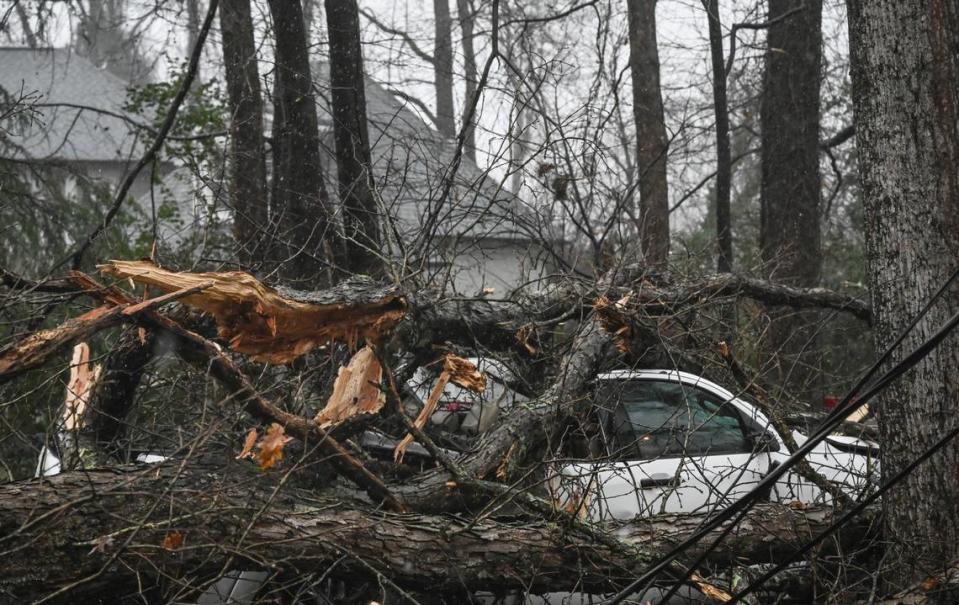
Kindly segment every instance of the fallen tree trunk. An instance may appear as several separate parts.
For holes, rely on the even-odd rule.
[[[117,600],[158,585],[158,590],[182,591],[188,581],[197,589],[230,569],[266,569],[302,574],[325,572],[354,581],[381,575],[402,588],[436,593],[478,589],[575,590],[611,591],[634,578],[651,560],[698,528],[703,517],[665,515],[608,528],[614,536],[636,547],[635,556],[627,556],[551,519],[472,520],[449,516],[386,513],[346,500],[317,499],[314,493],[289,489],[281,472],[262,473],[246,463],[229,460],[215,467],[193,461],[72,473],[0,486],[0,598],[22,603],[54,595],[56,600],[75,602],[86,595],[109,594]],[[830,509],[821,508],[799,511],[778,504],[759,505],[710,557],[715,562],[769,561],[790,550],[830,523]],[[860,537],[865,525],[845,529],[847,538]]]

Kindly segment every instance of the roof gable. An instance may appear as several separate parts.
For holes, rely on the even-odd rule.
[[[19,156],[42,160],[79,161],[125,161],[140,152],[142,135],[122,118],[102,113],[98,110],[122,115],[137,121],[143,120],[124,112],[128,84],[105,69],[98,68],[86,58],[67,49],[0,48],[0,88],[15,97],[23,94],[34,95],[40,120],[21,132],[14,132]]]

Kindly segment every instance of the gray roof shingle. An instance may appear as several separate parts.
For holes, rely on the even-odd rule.
[[[100,69],[86,58],[66,49],[37,49],[0,47],[0,86],[8,95],[31,94],[35,96],[39,120],[21,132],[13,132],[12,142],[18,147],[15,151],[19,156],[42,160],[77,161],[125,161],[141,152],[143,144],[143,130],[139,132],[123,119],[97,112],[103,110],[127,116],[141,124],[143,118],[129,115],[123,108],[127,94],[127,83],[104,69]],[[79,109],[70,105],[86,106],[93,109]]]

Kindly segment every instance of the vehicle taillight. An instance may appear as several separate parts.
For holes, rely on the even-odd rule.
[[[446,402],[441,402],[438,406],[438,411],[455,412],[462,412],[469,411],[472,407],[472,402],[464,401],[450,401]]]

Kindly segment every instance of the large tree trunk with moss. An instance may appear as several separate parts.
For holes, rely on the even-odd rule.
[[[819,284],[822,261],[820,238],[820,209],[819,132],[820,116],[819,105],[822,55],[821,0],[810,0],[797,10],[795,3],[788,0],[769,0],[766,67],[761,109],[762,165],[760,243],[762,258],[767,274],[774,280],[795,286],[813,287]],[[778,362],[774,383],[787,383],[789,391],[808,400],[817,392],[818,374],[815,363],[818,353],[814,345],[818,314],[810,312],[800,314],[781,308],[769,310],[772,317],[766,347]]]
[[[959,149],[957,80],[957,2],[948,0],[872,1],[852,0],[849,18],[857,140],[863,196],[866,213],[867,253],[878,349],[885,349],[920,310],[948,275],[959,267]],[[898,588],[940,570],[959,555],[959,443],[955,441],[910,474],[907,480],[883,498],[885,535],[890,550],[888,578]],[[891,477],[959,421],[959,335],[953,335],[885,392],[877,406],[883,450],[883,475]],[[912,350],[959,308],[959,292],[955,287],[926,315],[904,342],[903,351]]]
[[[628,13],[630,56],[630,65],[633,87],[633,109],[636,127],[638,180],[639,184],[639,232],[646,261],[653,266],[665,266],[669,250],[669,210],[667,172],[668,136],[666,130],[660,81],[660,69],[656,28],[656,0],[628,0]]]

